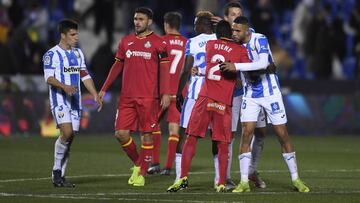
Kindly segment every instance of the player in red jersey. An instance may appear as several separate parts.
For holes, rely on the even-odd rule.
[[[167,44],[169,55],[168,57],[170,61],[170,88],[171,102],[169,107],[167,111],[167,121],[169,124],[169,134],[166,160],[164,168],[161,172],[162,175],[169,175],[174,161],[178,143],[180,138],[179,134],[179,130],[180,114],[176,107],[176,97],[177,89],[179,81],[179,77],[181,69],[184,63],[184,57],[185,47],[187,39],[181,35],[179,31],[182,17],[180,13],[176,12],[169,12],[164,15],[164,28],[166,35],[162,37]],[[161,137],[161,133],[153,134],[154,147],[153,154],[153,159],[152,166],[148,170],[148,174],[160,173],[159,157]]]
[[[136,9],[134,17],[135,33],[126,36],[122,38],[119,44],[114,63],[102,88],[99,95],[102,99],[109,87],[120,73],[122,76],[122,87],[116,116],[115,129],[115,136],[128,156],[134,162],[133,172],[128,181],[129,184],[135,186],[145,186],[145,181],[144,177],[151,161],[153,145],[152,132],[158,130],[158,120],[157,115],[159,111],[159,91],[161,96],[160,107],[165,110],[170,104],[169,87],[169,61],[167,57],[167,43],[160,37],[148,29],[152,22],[153,13],[150,8],[141,7]],[[142,143],[140,153],[138,154],[135,143],[130,135],[130,131],[135,131],[137,127],[141,134],[141,139]],[[160,90],[157,84],[160,78]]]
[[[199,96],[192,111],[186,133],[188,135],[182,152],[181,173],[180,179],[167,189],[168,192],[175,192],[188,186],[188,182],[187,177],[191,162],[196,150],[197,139],[205,137],[206,131],[210,123],[212,129],[212,140],[218,141],[218,149],[220,176],[218,184],[216,188],[216,192],[225,192],[226,173],[228,161],[228,145],[231,141],[231,108],[233,93],[235,85],[236,74],[230,74],[224,75],[220,70],[219,63],[227,61],[250,62],[246,48],[236,43],[231,40],[232,32],[230,24],[225,21],[220,21],[216,27],[216,32],[217,40],[211,40],[206,43],[206,71],[204,84],[200,91]]]

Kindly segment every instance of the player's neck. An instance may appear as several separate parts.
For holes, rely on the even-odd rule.
[[[63,49],[66,50],[70,50],[71,48],[71,46],[61,41],[60,41],[58,45]]]
[[[249,33],[246,37],[244,41],[244,44],[248,43],[250,41],[251,37],[251,33]]]
[[[140,33],[136,33],[136,36],[140,38],[145,37],[151,33],[152,32],[148,29]]]
[[[180,32],[174,29],[173,30],[169,30],[165,33],[168,35],[180,35]]]

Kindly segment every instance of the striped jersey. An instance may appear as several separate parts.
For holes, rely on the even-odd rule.
[[[85,80],[91,78],[88,74],[87,69],[85,63],[84,55],[79,48],[73,48],[70,50],[66,50],[62,49],[58,44],[44,54],[43,59],[43,64],[44,72],[54,77],[59,81],[64,84],[74,86],[77,88],[77,92],[71,96],[66,94],[63,90],[50,85],[49,86],[50,104],[52,109],[58,106],[63,105],[67,106],[73,110],[82,110],[81,101],[80,79]]]
[[[242,96],[244,94],[244,90],[243,90],[244,88],[243,87],[239,88],[238,89],[235,85],[234,92],[233,96],[235,97],[240,96]],[[255,33],[255,30],[253,28],[249,28],[249,30],[251,33]],[[239,78],[241,78],[241,72],[239,72],[238,75]]]
[[[280,90],[280,86],[278,78],[276,74],[262,74],[260,75],[254,74],[253,75],[254,71],[246,71],[241,73],[241,77],[243,82],[244,90],[244,97],[254,98],[258,98],[265,97],[273,95],[281,94]],[[273,62],[272,52],[271,52],[269,44],[267,38],[263,34],[255,33],[251,33],[251,38],[249,42],[243,45],[247,48],[250,60],[255,61],[259,60],[259,54],[264,53],[268,53],[268,62],[269,64]]]
[[[190,79],[189,85],[188,87],[187,98],[192,99],[197,99],[201,88],[204,82],[204,78],[206,70],[206,56],[205,52],[206,44],[209,40],[213,40],[217,39],[215,34],[206,34],[202,33],[192,38],[188,39],[185,50],[185,56],[193,56],[194,58],[194,62],[193,67],[197,66],[199,71],[199,75],[195,76],[191,76]]]

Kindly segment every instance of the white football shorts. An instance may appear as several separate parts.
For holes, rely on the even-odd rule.
[[[233,98],[232,115],[232,132],[236,132],[238,127],[240,115],[242,99],[243,95],[241,95]],[[257,121],[256,128],[259,128],[266,127],[266,116],[264,112],[263,108],[261,108]]]
[[[244,122],[256,122],[258,119],[260,113],[261,115],[261,111],[263,108],[266,112],[269,121],[274,125],[279,125],[287,123],[287,117],[281,93],[277,95],[273,95],[266,97],[256,98],[252,98],[244,97],[242,102],[241,109],[241,121]],[[266,121],[266,119],[263,120]]]
[[[55,107],[52,111],[53,116],[56,122],[57,126],[60,124],[67,123],[72,123],[73,132],[74,131],[79,131],[80,122],[81,116],[81,111],[79,110],[73,110],[69,108],[70,107],[64,105],[60,105],[60,106]]]

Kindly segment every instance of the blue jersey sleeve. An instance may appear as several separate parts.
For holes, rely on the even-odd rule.
[[[43,57],[43,65],[44,69],[54,69],[56,68],[52,66],[53,64],[53,59],[54,53],[53,51],[49,51],[45,53]]]
[[[260,36],[262,37],[259,37],[257,41],[258,41],[258,47],[257,47],[258,49],[257,50],[259,54],[264,53],[269,53],[269,48],[267,47],[269,47],[267,38],[264,36]]]
[[[193,53],[191,53],[190,44],[191,44],[191,40],[189,40],[191,39],[187,40],[185,48],[185,56],[193,56]]]

